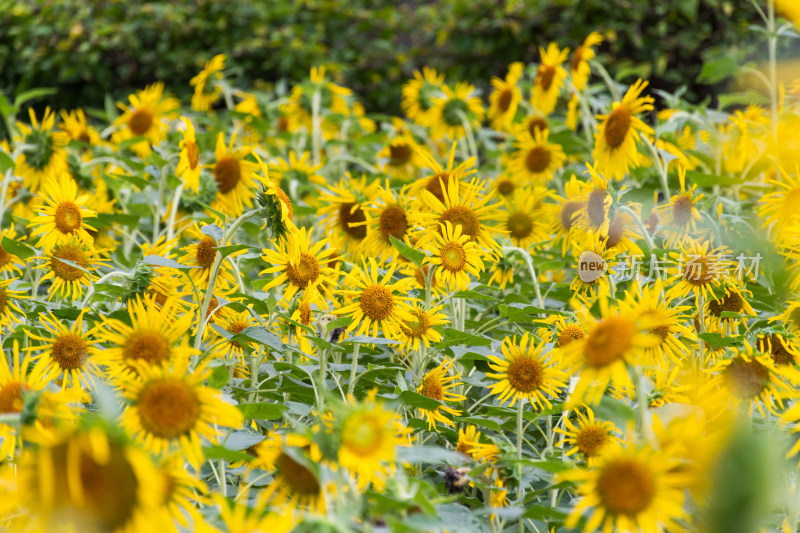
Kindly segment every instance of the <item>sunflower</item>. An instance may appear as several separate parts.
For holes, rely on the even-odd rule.
[[[624,300],[620,301],[620,309],[628,311],[634,316],[639,316],[645,321],[649,321],[655,324],[649,332],[658,338],[658,343],[646,349],[646,353],[652,357],[651,361],[656,365],[667,365],[666,358],[679,365],[683,363],[690,352],[688,347],[682,341],[697,343],[697,337],[692,329],[687,326],[689,306],[678,306],[663,294],[663,279],[657,278],[652,285],[635,284],[638,290],[631,289],[627,292]]]
[[[544,187],[534,187],[520,190],[508,201],[509,209],[505,218],[505,228],[514,244],[519,247],[527,249],[528,247],[549,237],[548,228],[543,212],[543,200],[548,197],[549,191]]]
[[[176,363],[195,355],[196,351],[188,346],[189,330],[192,326],[192,316],[189,312],[177,316],[175,300],[168,300],[162,308],[151,300],[143,300],[138,298],[127,303],[131,326],[118,319],[106,317],[98,328],[96,335],[101,342],[107,343],[107,348],[96,353],[98,362],[106,366],[110,375],[119,381],[121,377],[127,382],[129,377],[138,375],[143,363],[155,366],[162,366],[168,363]]]
[[[505,79],[498,78],[496,77],[492,79],[493,91],[490,95],[490,108],[488,112],[488,119],[492,127],[499,131],[509,131],[522,98],[521,90],[516,86],[523,73],[524,66],[522,62],[515,62],[510,65]]]
[[[548,144],[549,130],[538,131],[533,137],[528,131],[522,131],[515,142],[516,150],[510,159],[509,170],[524,183],[537,183],[546,182],[552,179],[555,172],[563,166],[566,157],[561,146],[557,144]]]
[[[418,291],[419,293],[424,294],[426,290],[426,284],[430,271],[431,264],[424,264],[419,268],[409,263],[401,263],[399,269],[402,274],[410,280],[412,288]],[[430,288],[432,297],[441,298],[449,292],[447,286],[438,282],[434,271],[430,281]]]
[[[746,329],[748,317],[753,318],[757,315],[748,300],[754,296],[749,291],[730,284],[724,284],[716,291],[716,295],[705,303],[706,309],[704,315],[707,329],[724,329],[730,332],[736,324],[741,323]],[[722,316],[724,312],[734,313],[740,316]]]
[[[236,335],[240,333],[250,326],[257,326],[259,323],[252,315],[249,311],[236,312],[227,309],[225,313],[220,313],[219,319],[214,322],[229,335]],[[247,348],[242,345],[240,341],[229,340],[216,348],[216,352],[218,356],[225,359],[232,358],[239,361],[243,365],[245,361],[245,349],[249,353],[253,353],[257,348],[257,343],[247,343]],[[215,343],[226,339],[225,335],[214,328],[209,328],[205,331],[210,335],[213,334],[215,338]]]
[[[474,425],[467,425],[466,427],[458,429],[458,438],[455,451],[471,457],[470,450],[474,442],[479,442],[481,434]]]
[[[581,340],[585,338],[586,334],[585,328],[581,324],[576,318],[559,315],[554,316],[544,320],[551,325],[552,329],[549,333],[549,336],[552,337],[554,344],[554,349],[562,348],[573,342]]]
[[[772,333],[772,334],[758,337],[757,346],[758,351],[762,353],[769,353],[774,363],[779,366],[784,365],[794,366],[800,359],[800,350],[796,344],[787,336],[779,333]]]
[[[201,228],[197,224],[185,231],[190,243],[181,249],[185,253],[177,259],[182,264],[193,267],[187,272],[198,287],[205,289],[210,279],[211,271],[218,253],[217,248],[219,244],[215,238],[208,234],[203,233]],[[234,283],[234,275],[228,262],[224,261],[220,264],[217,274],[217,282],[226,285]],[[233,257],[244,252],[244,250],[228,255]]]
[[[451,290],[468,290],[471,283],[470,274],[478,279],[485,267],[481,255],[481,250],[475,242],[471,241],[469,235],[462,233],[462,225],[454,226],[448,219],[442,226],[441,233],[429,232],[420,246],[428,250],[431,254],[424,259],[429,264],[438,266],[434,274],[438,283],[447,287]]]
[[[617,435],[619,432],[613,423],[609,421],[603,421],[596,419],[593,410],[585,405],[575,411],[576,417],[575,423],[567,418],[563,418],[564,429],[555,428],[555,432],[565,436],[556,446],[561,447],[565,445],[572,446],[564,455],[569,456],[579,453],[590,467],[598,463],[603,451],[608,445],[621,444],[621,441]]]
[[[567,74],[562,65],[567,59],[569,52],[568,47],[560,50],[555,43],[549,43],[547,50],[539,46],[541,61],[536,73],[531,98],[531,104],[541,113],[546,116],[552,112],[556,105],[560,89]]]
[[[439,342],[442,338],[441,334],[434,328],[449,323],[447,315],[441,312],[443,305],[433,306],[427,311],[422,308],[417,302],[411,311],[413,318],[400,324],[400,331],[399,340],[403,343],[398,349],[405,353],[412,351],[419,351],[421,343],[430,348],[430,342]]]
[[[412,205],[412,201],[407,195],[407,187],[396,193],[391,190],[388,180],[385,187],[377,189],[375,200],[369,204],[364,206],[366,217],[367,235],[363,242],[364,252],[381,261],[392,261],[399,254],[389,238],[393,237],[412,247],[410,236],[419,225],[417,212]]]
[[[422,191],[422,202],[427,207],[427,211],[420,214],[421,222],[428,231],[444,233],[448,221],[463,234],[469,237],[470,242],[476,243],[486,252],[494,253],[501,248],[496,239],[505,232],[490,223],[503,220],[503,213],[498,208],[498,203],[489,203],[493,196],[492,192],[486,195],[481,194],[484,184],[474,179],[468,184],[461,183],[451,174],[447,182],[444,201],[440,201],[433,194],[426,190]]]
[[[164,530],[170,525],[159,520],[158,508],[164,489],[162,480],[147,454],[136,447],[94,426],[88,429],[81,428],[38,447],[23,459],[19,469],[23,504],[32,517],[37,531],[67,532],[72,531],[102,531],[117,533],[132,533],[145,530]]]
[[[486,283],[490,285],[496,284],[499,290],[504,291],[509,284],[514,285],[514,262],[510,260],[508,256],[504,255],[490,267],[489,272],[490,276]]]
[[[434,429],[438,421],[453,427],[453,421],[444,415],[459,416],[461,411],[448,406],[445,402],[461,402],[467,398],[450,390],[460,385],[461,373],[451,376],[447,375],[453,363],[452,359],[445,359],[440,365],[426,373],[416,392],[429,398],[442,402],[443,403],[432,410],[420,409],[427,422],[429,431]]]
[[[266,179],[257,173],[258,168],[257,164],[244,158],[252,151],[252,147],[247,146],[234,149],[236,133],[232,135],[227,148],[225,146],[224,135],[221,131],[218,136],[215,151],[216,161],[212,170],[217,189],[217,196],[212,204],[213,208],[223,212],[232,217],[237,217],[244,213],[245,209],[252,208],[255,192],[259,185]]]
[[[194,87],[194,92],[191,101],[192,109],[196,111],[209,111],[222,95],[222,89],[218,83],[223,77],[222,69],[223,71],[226,58],[225,54],[218,54],[205,64],[204,69],[190,80],[190,86]]]
[[[583,514],[589,509],[593,509],[583,529],[587,532],[603,530],[624,533],[654,533],[662,530],[662,526],[684,516],[683,506],[685,477],[680,471],[678,458],[663,450],[656,450],[648,446],[624,448],[620,446],[609,446],[608,450],[603,453],[592,469],[579,468],[559,474],[557,480],[578,482],[577,493],[581,498],[565,521],[566,528],[574,528]]]
[[[24,267],[24,262],[17,256],[3,249],[2,244],[3,237],[12,240],[16,239],[17,235],[13,226],[4,229],[0,230],[0,274],[7,273],[11,275],[18,274],[22,274],[20,267]]]
[[[78,196],[77,185],[68,174],[64,173],[52,179],[45,183],[34,204],[34,210],[38,213],[31,221],[28,227],[34,228],[31,236],[38,236],[37,245],[47,250],[58,244],[73,240],[90,245],[94,242],[88,231],[97,231],[85,222],[85,218],[96,217],[97,213],[84,207],[88,200],[88,195]]]
[[[33,193],[38,192],[43,184],[68,172],[67,155],[65,148],[69,141],[69,137],[67,133],[59,131],[53,131],[55,123],[55,114],[47,107],[40,124],[33,109],[31,106],[28,110],[31,126],[17,122],[17,126],[23,137],[17,141],[25,147],[15,161],[14,170],[15,174],[22,177],[24,187]]]
[[[261,208],[259,214],[265,222],[261,229],[266,229],[268,237],[278,243],[282,242],[292,233],[296,231],[296,227],[294,223],[294,210],[292,202],[284,190],[277,186],[275,182],[269,179],[269,171],[267,166],[258,155],[254,153],[264,178],[260,180],[261,186],[256,195],[256,204]]]
[[[660,342],[658,336],[648,332],[658,325],[653,321],[646,321],[646,330],[631,312],[624,310],[618,311],[610,309],[607,297],[599,297],[600,319],[587,315],[587,335],[560,348],[568,367],[580,372],[579,380],[569,401],[569,405],[576,405],[583,401],[592,404],[598,403],[609,383],[613,382],[614,386],[619,389],[633,386],[628,373],[627,365],[637,364],[645,361],[645,351]]]
[[[377,389],[372,389],[364,401],[355,405],[349,404],[337,418],[337,424],[340,443],[338,450],[338,464],[347,469],[356,477],[357,486],[362,490],[370,484],[384,486],[386,478],[393,469],[396,458],[396,448],[409,445],[408,434],[412,431],[403,425],[401,417],[396,413],[375,402]]]
[[[83,309],[71,325],[66,324],[51,313],[38,315],[39,324],[49,333],[43,336],[39,335],[32,330],[28,330],[28,336],[43,343],[37,346],[27,348],[34,354],[32,361],[42,360],[44,367],[44,372],[51,375],[60,382],[62,391],[69,387],[76,396],[80,396],[84,388],[90,389],[94,388],[95,378],[99,375],[94,361],[98,350],[93,339],[93,331],[83,332],[83,320],[87,309]]]
[[[354,259],[359,259],[363,251],[363,241],[367,235],[366,218],[364,207],[368,201],[372,200],[380,186],[379,180],[368,181],[367,175],[362,175],[361,179],[355,179],[348,173],[345,179],[340,180],[336,185],[329,186],[327,190],[320,192],[318,198],[321,204],[317,211],[323,218],[321,223],[333,246],[339,250],[343,250]]]
[[[564,185],[564,197],[560,196],[554,193],[550,193],[550,198],[556,202],[552,204],[544,204],[543,211],[550,225],[549,232],[554,243],[561,243],[561,255],[565,256],[568,247],[572,245],[576,231],[576,222],[582,211],[586,208],[587,202],[586,196],[589,192],[590,184],[580,180],[573,174]],[[605,205],[606,201],[604,196],[602,206],[605,214]],[[596,198],[595,205],[600,202]]]
[[[349,315],[353,322],[346,328],[347,333],[356,330],[358,335],[370,334],[376,338],[380,329],[386,338],[394,338],[398,336],[403,325],[415,319],[407,302],[411,299],[406,295],[410,288],[411,280],[406,278],[390,283],[396,266],[392,263],[381,279],[375,258],[370,258],[368,263],[363,261],[361,269],[356,265],[346,278],[338,292],[348,298],[353,298],[353,302],[333,312],[338,315]]]
[[[598,131],[595,135],[595,146],[592,156],[596,163],[598,170],[613,179],[622,179],[629,169],[638,167],[637,148],[637,143],[640,132],[650,135],[654,134],[653,130],[635,115],[652,110],[654,99],[650,97],[640,97],[641,93],[648,84],[640,79],[628,89],[621,102],[614,102],[612,112],[606,115],[600,115],[596,118],[602,121],[597,127]]]
[[[433,106],[433,99],[441,92],[445,81],[444,74],[438,74],[433,68],[423,67],[423,72],[415,71],[413,80],[408,81],[402,88],[402,101],[401,105],[407,117],[420,125],[429,126],[433,123],[433,119],[431,110]]]
[[[199,149],[196,140],[195,129],[190,119],[181,116],[181,119],[184,124],[183,138],[180,142],[179,146],[180,152],[179,160],[176,171],[176,174],[182,179],[188,190],[199,192],[199,181],[202,168],[199,162]]]
[[[327,182],[319,172],[325,164],[321,163],[314,165],[310,160],[310,152],[300,152],[299,158],[295,150],[290,150],[287,158],[277,158],[269,163],[270,178],[283,190],[292,192],[292,198],[300,198],[314,190],[314,185],[324,186]]]
[[[763,221],[763,227],[768,228],[770,235],[780,241],[788,235],[793,222],[800,212],[800,175],[794,178],[781,168],[780,173],[780,179],[768,180],[769,184],[775,187],[775,191],[761,196],[758,200],[758,215]]]
[[[269,501],[273,507],[285,505],[290,509],[307,508],[313,512],[325,512],[325,495],[319,477],[317,465],[321,455],[317,447],[304,436],[293,434],[283,434],[274,432],[266,440],[261,442],[258,448],[258,458],[251,464],[262,465],[274,475],[273,479],[262,494],[265,501]]]
[[[107,265],[98,257],[98,252],[92,247],[73,240],[59,244],[52,248],[44,255],[45,263],[35,268],[47,271],[40,281],[53,280],[48,290],[49,295],[48,299],[52,299],[57,293],[60,298],[70,300],[81,297],[83,293],[84,286],[89,287],[97,278],[95,272],[99,267]],[[68,261],[75,265],[64,262]]]
[[[10,289],[10,285],[17,281],[17,277],[7,280],[0,280],[0,331],[13,329],[15,324],[21,324],[24,320],[24,313],[18,305],[18,300],[31,298],[22,291],[14,290]]]
[[[685,183],[685,171],[684,167],[679,167],[679,173],[680,193],[672,196],[670,203],[656,207],[654,211],[659,220],[659,227],[662,228],[667,237],[666,245],[670,247],[679,246],[692,239],[703,238],[697,231],[697,224],[702,218],[696,206],[704,198],[702,193],[696,194],[697,184],[687,190]]]
[[[593,299],[599,295],[610,291],[610,272],[614,271],[618,264],[616,251],[611,249],[606,246],[607,239],[597,236],[588,235],[581,239],[573,241],[574,254],[575,276],[569,285],[574,297],[584,296]],[[596,278],[585,276],[586,270],[600,272]]]
[[[597,172],[597,167],[587,163],[587,169],[584,174],[589,173],[589,180],[585,186],[587,191],[581,201],[582,208],[573,215],[573,223],[576,229],[580,232],[603,236],[608,234],[611,221],[610,214],[614,199],[609,191],[609,185],[607,179]]]
[[[113,141],[118,144],[123,141],[130,139],[144,137],[143,141],[136,142],[131,147],[141,158],[149,155],[151,151],[151,145],[157,145],[166,139],[168,127],[164,119],[174,118],[181,103],[176,99],[171,97],[164,97],[164,86],[162,82],[157,82],[134,94],[129,96],[130,107],[120,102],[116,105],[124,112],[113,123],[119,130],[113,135]]]
[[[158,466],[161,475],[164,481],[163,499],[160,503],[160,507],[168,516],[168,521],[177,523],[181,528],[188,528],[190,524],[196,527],[204,520],[198,509],[199,504],[207,505],[211,502],[205,495],[208,491],[206,484],[194,474],[190,473],[185,467],[185,462],[182,454],[174,454],[163,459]]]
[[[712,291],[724,284],[732,285],[733,281],[728,271],[735,265],[729,258],[731,254],[724,248],[711,248],[711,243],[707,240],[702,242],[692,241],[682,248],[680,253],[672,253],[671,257],[676,262],[676,275],[667,280],[674,286],[668,291],[668,297],[685,297],[690,293],[694,293],[697,302],[702,297],[705,301],[714,296]]]
[[[390,177],[398,179],[402,181],[407,182],[415,178],[418,174],[420,168],[425,165],[425,160],[420,153],[420,146],[410,134],[403,134],[393,138],[389,142],[377,155],[379,159],[385,161],[382,167],[382,171]]]
[[[465,135],[465,124],[474,129],[483,121],[484,111],[481,99],[476,95],[475,86],[465,82],[458,82],[453,90],[444,84],[441,88],[441,96],[434,96],[431,111],[431,136],[435,139],[446,137],[456,140]]]
[[[224,524],[227,533],[251,533],[255,532],[288,533],[294,530],[297,524],[296,514],[285,508],[267,511],[266,499],[260,494],[252,508],[248,504],[249,499],[246,491],[234,500],[224,497],[218,493],[212,494],[212,501],[219,510],[220,521]],[[222,533],[204,521],[194,527],[203,526],[203,529],[195,529],[199,533]]]
[[[794,335],[800,335],[800,300],[794,299],[796,300],[786,302],[786,309],[778,315],[770,318],[769,323],[778,322],[783,325],[788,332]]]
[[[338,259],[333,248],[325,248],[328,241],[324,239],[312,245],[309,232],[305,227],[290,234],[284,243],[278,243],[275,250],[263,249],[262,259],[271,266],[261,271],[259,275],[281,273],[261,289],[265,291],[287,283],[283,291],[282,301],[288,304],[299,291],[311,293],[309,303],[316,303],[327,310],[327,300],[332,300],[331,289],[336,286],[335,272],[329,263]]]
[[[162,455],[174,447],[178,447],[191,465],[198,470],[204,459],[201,447],[201,436],[213,443],[222,433],[217,427],[222,426],[238,429],[243,423],[243,416],[236,407],[224,401],[219,392],[200,384],[211,374],[211,370],[203,366],[190,370],[188,358],[174,359],[171,368],[164,366],[152,366],[140,360],[133,363],[138,378],[127,380],[123,388],[125,396],[130,402],[121,416],[121,425],[138,443],[157,455]]]
[[[96,146],[100,143],[100,136],[95,128],[89,126],[83,109],[79,108],[68,112],[63,110],[60,112],[63,122],[59,124],[59,128],[66,132],[71,140],[78,141],[87,145]]]
[[[536,409],[552,408],[549,398],[557,397],[566,386],[567,375],[562,368],[562,362],[560,356],[553,353],[544,355],[544,342],[536,345],[532,336],[526,332],[517,343],[517,336],[504,338],[501,348],[503,359],[493,355],[489,356],[489,367],[495,372],[487,372],[486,376],[496,381],[491,387],[490,392],[497,395],[501,403],[511,400],[509,406],[513,407],[517,401],[527,400]]]
[[[426,161],[427,165],[433,172],[433,174],[421,178],[410,184],[409,194],[418,199],[424,189],[432,194],[441,202],[445,202],[445,195],[447,192],[447,186],[450,181],[451,176],[458,182],[476,172],[475,166],[476,160],[473,156],[455,166],[455,157],[457,142],[453,142],[449,153],[446,167],[443,167],[431,153],[420,147],[420,154]]]
[[[603,38],[598,32],[591,32],[574,52],[570,62],[570,72],[574,88],[578,91],[582,91],[588,80],[590,73],[589,61],[595,57],[595,53],[592,47],[598,45],[603,42]]]

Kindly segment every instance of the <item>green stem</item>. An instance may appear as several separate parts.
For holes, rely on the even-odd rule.
[[[173,200],[168,221],[166,239],[167,241],[171,240],[174,236],[174,223],[180,200],[185,185],[181,183],[176,190]]]
[[[312,99],[312,142],[313,160],[316,167],[320,162],[321,139],[320,138],[321,133],[320,130],[320,112],[321,96],[318,88],[314,93]]]
[[[530,254],[525,250],[518,247],[504,247],[502,251],[515,251],[521,254],[526,263],[531,276],[532,281],[537,299],[538,305],[541,308],[545,308],[544,303],[535,269]]]
[[[350,378],[348,386],[348,396],[353,394],[355,383],[360,346],[360,344],[355,344],[354,349],[353,355],[353,359],[350,374]]]
[[[326,386],[327,368],[327,361],[328,353],[327,349],[321,348],[319,352],[319,362],[320,366],[319,379],[319,393],[317,398],[318,400],[320,414],[324,412],[324,402]]]
[[[521,504],[524,498],[525,493],[522,482],[522,467],[520,463],[522,458],[523,436],[523,410],[525,399],[521,398],[518,404],[516,426],[517,435],[516,448],[516,454],[518,462],[516,467],[518,483],[517,503]],[[520,518],[519,525],[519,531],[524,533],[524,523],[522,518]]]
[[[153,230],[153,236],[152,241],[154,245],[158,239],[160,228],[160,220],[162,204],[162,200],[166,183],[166,179],[168,167],[165,165],[162,170],[159,182],[158,191],[154,213]]]

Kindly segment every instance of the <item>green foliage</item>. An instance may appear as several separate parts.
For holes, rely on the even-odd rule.
[[[655,87],[670,90],[696,79],[705,61],[723,54],[741,57],[747,52],[735,48],[755,15],[748,3],[729,0],[679,0],[674,2],[585,0],[529,0],[498,2],[494,0],[442,0],[426,3],[379,0],[310,0],[295,2],[257,0],[173,2],[138,2],[63,0],[24,2],[0,0],[0,93],[15,94],[33,87],[58,86],[58,94],[44,101],[66,108],[89,104],[100,109],[108,92],[117,100],[153,81],[164,80],[171,91],[187,102],[190,94],[189,80],[217,53],[224,53],[245,87],[260,80],[270,83],[286,78],[296,80],[306,77],[312,65],[325,65],[340,81],[364,97],[369,111],[398,113],[401,85],[422,65],[430,65],[453,77],[487,85],[490,75],[503,75],[510,61],[538,61],[537,47],[552,40],[575,49],[588,33],[595,30],[611,36],[599,49],[601,58],[618,73],[648,76]],[[690,88],[688,99],[697,99],[712,89],[697,83]]]

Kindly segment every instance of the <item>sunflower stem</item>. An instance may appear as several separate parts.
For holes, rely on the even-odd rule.
[[[648,427],[648,405],[647,394],[645,384],[646,377],[644,373],[639,371],[639,369],[634,369],[636,380],[636,396],[638,404],[638,417],[639,435],[642,442],[646,442],[647,438],[646,432]]]
[[[358,359],[360,347],[360,344],[355,344],[354,348],[352,366],[351,365],[350,377],[348,387],[348,396],[352,395],[354,390],[355,384],[355,380],[357,369]]]
[[[184,187],[184,183],[181,183],[176,190],[173,199],[167,226],[167,230],[166,239],[167,241],[171,240],[174,236],[174,227],[175,219],[179,204],[182,194]]]
[[[153,229],[153,235],[152,242],[154,246],[158,239],[160,231],[160,220],[164,190],[166,182],[168,167],[166,164],[162,169],[159,183],[158,190],[154,212]]]
[[[503,252],[515,251],[521,254],[526,263],[531,276],[532,282],[537,299],[538,306],[543,309],[545,307],[538,280],[531,256],[526,250],[518,247],[504,247]]]
[[[657,149],[644,133],[640,133],[640,136],[644,141],[648,149],[649,154],[658,174],[662,189],[662,193],[664,196],[664,201],[670,201],[671,196],[668,184],[668,178],[666,164],[663,164],[662,160],[658,153]]]
[[[465,138],[469,152],[470,156],[475,158],[477,167],[478,157],[477,146],[469,119],[463,111],[458,110],[458,114],[464,128],[465,134]]]
[[[5,213],[7,194],[8,185],[10,180],[12,170],[8,169],[3,175],[2,186],[0,189],[0,225],[2,225],[3,218]]]
[[[525,401],[525,398],[521,398],[518,404],[516,426],[517,435],[516,448],[517,463],[516,467],[516,471],[518,482],[518,492],[517,499],[518,503],[522,503],[525,492],[522,483],[522,468],[521,464],[523,440],[523,409]],[[520,518],[519,525],[519,531],[524,533],[524,523],[522,518]]]
[[[704,333],[704,314],[705,300],[704,295],[701,291],[697,296],[698,316],[698,334]],[[698,356],[696,362],[698,370],[702,369],[704,361],[705,345],[704,339],[698,335]]]
[[[313,160],[316,167],[320,162],[321,139],[320,141],[320,111],[321,97],[319,89],[316,89],[312,98],[312,142]]]

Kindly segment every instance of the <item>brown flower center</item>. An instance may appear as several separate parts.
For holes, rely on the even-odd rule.
[[[320,490],[319,482],[313,472],[284,452],[281,452],[275,462],[278,471],[280,475],[281,480],[293,495],[297,495],[301,498],[314,498],[319,494]]]
[[[576,72],[583,58],[584,45],[580,45],[574,52],[570,62],[570,69],[572,72]]]
[[[432,375],[424,379],[419,393],[429,398],[441,401],[443,400],[444,391],[440,379],[438,375]]]
[[[88,265],[88,261],[84,252],[78,247],[70,244],[61,246],[53,251],[50,266],[55,276],[64,281],[71,282],[81,279],[86,275],[84,271],[60,261],[62,259],[72,262],[85,269]]]
[[[544,91],[548,91],[552,84],[556,71],[555,67],[548,65],[540,65],[538,69],[536,78],[535,83],[541,87]]]
[[[7,305],[8,297],[8,296],[4,287],[0,287],[0,317],[4,313]],[[423,284],[424,286],[424,282],[423,280]]]
[[[149,131],[153,123],[153,116],[147,109],[138,109],[128,118],[128,127],[135,136],[143,136]]]
[[[463,270],[467,260],[466,252],[463,246],[457,242],[453,241],[443,244],[440,250],[440,255],[442,262],[442,266],[447,270],[451,272],[459,272]]]
[[[535,357],[529,356],[522,356],[510,362],[507,371],[508,380],[511,386],[515,391],[523,393],[530,393],[539,389],[543,382],[543,369],[541,364]]]
[[[60,202],[56,207],[54,216],[56,229],[63,234],[73,234],[81,227],[82,221],[82,215],[79,206],[72,202],[68,201]]]
[[[545,146],[536,146],[528,150],[525,159],[525,165],[529,172],[534,173],[540,173],[547,170],[551,160],[551,154],[549,149]]]
[[[792,365],[795,360],[793,353],[786,347],[782,339],[779,335],[773,334],[768,337],[760,339],[759,344],[759,351],[765,351],[769,350],[771,356],[776,365]]]
[[[558,346],[562,347],[574,341],[583,339],[585,336],[583,329],[579,326],[575,324],[569,324],[559,334],[557,338]]]
[[[634,517],[649,507],[654,498],[656,491],[655,479],[651,470],[644,464],[636,460],[623,458],[614,461],[606,465],[601,472],[597,482],[598,495],[603,506],[612,514]]]
[[[709,309],[713,316],[719,318],[723,311],[738,313],[744,308],[744,301],[740,294],[736,292],[730,292],[719,299],[711,300],[708,302]]]
[[[428,181],[424,188],[437,198],[440,202],[444,202],[444,194],[447,189],[447,184],[449,177],[449,173],[445,172],[434,175]]]
[[[526,238],[532,234],[534,225],[533,221],[528,214],[520,212],[515,212],[509,216],[506,222],[507,229],[512,237],[513,238],[521,240]]]
[[[574,222],[576,213],[582,208],[584,204],[573,201],[569,201],[563,205],[560,214],[560,220],[562,228],[567,232],[571,229]]]
[[[450,208],[443,212],[439,219],[439,224],[444,224],[448,221],[451,222],[454,228],[460,225],[462,229],[462,233],[469,236],[473,240],[477,237],[480,231],[480,222],[477,216],[473,210],[465,206],[458,205]]]
[[[234,189],[241,179],[241,166],[239,160],[231,156],[223,156],[216,164],[213,170],[214,177],[216,182],[218,191],[224,194],[229,192]]]
[[[367,230],[365,225],[351,226],[351,224],[359,224],[366,221],[366,217],[362,209],[354,203],[342,203],[339,209],[339,219],[341,228],[354,239],[361,240],[366,238]]]
[[[390,289],[384,286],[375,284],[368,287],[363,291],[360,300],[360,307],[365,316],[374,321],[382,321],[386,319],[391,315],[394,308],[394,298]]]
[[[693,204],[690,198],[686,196],[681,196],[676,199],[672,205],[672,213],[675,224],[679,226],[686,226],[691,220]]]
[[[529,132],[531,136],[535,138],[538,132],[542,132],[549,129],[549,126],[547,120],[541,117],[534,117],[529,120],[527,126]]]
[[[498,96],[497,101],[498,110],[502,113],[506,112],[510,107],[513,97],[513,92],[510,88],[506,88],[501,90]]]
[[[631,346],[633,338],[636,332],[636,325],[624,317],[609,317],[598,323],[587,339],[584,351],[587,365],[597,368],[606,366],[618,360],[622,359],[627,351]]]
[[[165,378],[152,381],[146,385],[140,393],[137,401],[137,405],[143,429],[159,438],[170,439],[185,435],[194,429],[201,413],[201,405],[196,393],[191,386],[179,379]]]
[[[309,325],[311,318],[311,308],[310,304],[306,302],[302,302],[299,306],[300,318],[299,322],[305,325]]]
[[[606,243],[605,246],[607,250],[618,245],[623,240],[625,225],[621,217],[617,216],[609,225]]]
[[[301,251],[299,260],[295,266],[291,262],[286,264],[286,273],[287,277],[292,284],[301,288],[306,288],[309,284],[313,282],[318,278],[320,273],[318,261],[313,255]]]
[[[189,167],[193,170],[198,167],[199,161],[199,151],[198,147],[196,143],[188,140],[185,144],[185,147],[189,164]]]
[[[406,336],[414,338],[422,337],[422,336],[430,327],[429,319],[426,313],[421,310],[415,310],[411,312],[415,318],[411,320],[407,320],[404,325],[401,323],[401,327]]]
[[[508,179],[500,179],[496,184],[496,188],[499,194],[507,197],[511,195],[514,191],[516,187],[515,186],[514,182]]]
[[[693,285],[698,286],[706,285],[714,280],[716,276],[711,266],[712,259],[707,256],[700,256],[692,259],[686,263],[683,276],[683,280]]]
[[[604,135],[606,142],[611,149],[615,149],[621,145],[625,139],[631,126],[632,115],[630,109],[624,105],[620,105],[608,116],[604,130]]]
[[[412,147],[405,143],[391,144],[389,148],[390,155],[389,160],[390,158],[389,164],[393,166],[403,166],[409,162],[413,153]]]
[[[28,386],[18,381],[12,381],[0,388],[0,413],[20,413],[23,408],[23,387],[26,392],[28,390]]]
[[[210,269],[215,259],[217,243],[213,237],[207,236],[203,236],[200,240],[197,246],[195,257],[196,265],[204,269]]]
[[[129,362],[139,361],[143,361],[151,365],[158,365],[168,360],[171,354],[171,346],[169,341],[161,332],[152,330],[140,329],[130,334],[125,343],[122,349],[123,359]]]
[[[587,458],[597,456],[602,447],[607,443],[609,439],[608,432],[602,427],[598,425],[590,425],[581,429],[576,436],[576,442],[579,449]]]
[[[608,192],[603,189],[595,189],[590,194],[587,206],[587,210],[590,221],[594,226],[599,227],[606,219],[606,209],[605,205]]]
[[[64,370],[73,370],[81,367],[88,357],[88,347],[83,339],[78,335],[67,333],[59,336],[53,343],[51,354],[53,360]]]
[[[736,357],[725,370],[725,375],[731,388],[736,395],[743,399],[747,400],[755,398],[765,390],[769,384],[769,370],[762,364],[756,360],[747,361],[740,357]]]
[[[401,240],[406,233],[408,226],[406,215],[403,209],[398,205],[392,205],[386,207],[381,213],[379,219],[379,230],[383,239],[387,243],[391,242],[389,238],[390,235]]]
[[[287,215],[289,220],[293,222],[294,221],[293,214],[293,206],[287,194],[280,188],[276,186],[276,195],[279,199],[285,203],[287,210]]]

